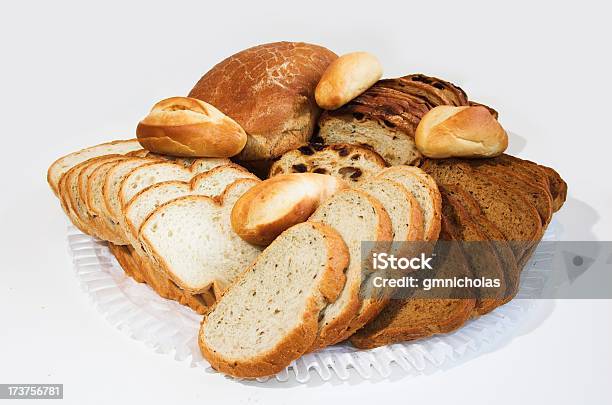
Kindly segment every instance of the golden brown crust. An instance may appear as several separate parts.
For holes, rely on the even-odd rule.
[[[215,66],[201,78],[191,91],[188,97],[193,97],[210,103],[239,123],[249,136],[244,150],[237,156],[242,160],[255,160],[275,158],[287,151],[305,144],[312,135],[320,110],[314,99],[314,90],[324,70],[338,56],[326,48],[310,44],[293,42],[278,42],[253,47],[232,55]]]
[[[157,153],[186,157],[230,157],[239,153],[246,144],[247,136],[241,126],[211,105],[197,99],[184,97],[174,97],[157,102],[148,115],[138,124],[136,132],[140,143],[145,149]]]
[[[229,375],[242,378],[255,378],[272,375],[279,372],[310,349],[317,335],[318,327],[318,318],[323,305],[332,298],[338,296],[343,287],[345,278],[343,272],[349,261],[348,250],[343,240],[334,229],[322,223],[311,222],[307,224],[323,233],[328,255],[327,265],[320,278],[318,290],[322,296],[311,296],[307,304],[300,323],[296,328],[286,335],[284,339],[271,350],[247,361],[225,358],[206,344],[204,329],[210,314],[214,311],[218,304],[215,304],[204,318],[201,324],[198,341],[202,354],[214,369]],[[251,273],[247,270],[235,281],[234,286]],[[267,249],[273,249],[273,244]]]
[[[485,107],[479,106],[469,107],[439,106],[432,109],[423,116],[416,129],[415,136],[416,146],[423,155],[432,158],[465,157],[491,157],[498,156],[505,151],[508,145],[508,136],[499,123]]]
[[[298,223],[305,222],[321,203],[336,192],[347,187],[340,179],[331,176],[311,173],[280,175],[264,181],[246,192],[236,203],[232,209],[231,218],[232,228],[241,238],[250,243],[264,246],[269,244],[286,229]]]
[[[330,64],[323,74],[315,90],[315,97],[318,105],[323,109],[332,110],[339,108],[368,89],[382,77],[382,66],[375,56],[366,52],[353,52],[341,56]]]

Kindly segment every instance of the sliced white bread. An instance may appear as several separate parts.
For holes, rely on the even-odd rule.
[[[63,174],[76,165],[91,158],[113,154],[126,154],[133,151],[141,149],[141,146],[135,138],[130,140],[122,140],[114,141],[94,146],[71,153],[58,159],[49,167],[47,175],[47,180],[54,193],[58,195],[58,188],[59,182]]]
[[[204,196],[187,196],[172,200],[158,207],[146,220],[141,227],[139,236],[147,255],[152,258],[156,265],[182,288],[192,293],[199,293],[212,287],[217,297],[257,257],[261,249],[242,240],[232,229],[230,223],[230,213],[235,202],[244,192],[260,182],[254,179],[239,179],[229,186],[219,200]]]
[[[170,181],[155,184],[144,189],[131,199],[127,206],[122,209],[122,226],[128,241],[140,255],[147,256],[138,237],[140,228],[148,216],[163,204],[174,199],[191,195],[197,195],[208,196],[218,201],[224,192],[234,181],[245,178],[260,181],[257,177],[241,168],[232,166],[219,166],[207,172],[195,176],[190,182]]]
[[[313,350],[336,343],[347,338],[353,332],[348,330],[354,318],[360,313],[373,312],[372,318],[383,307],[371,299],[364,303],[359,294],[363,282],[362,261],[362,241],[392,241],[392,227],[390,218],[380,202],[369,194],[358,190],[345,190],[336,194],[319,206],[309,220],[313,222],[321,222],[329,225],[339,232],[347,246],[350,254],[350,260],[346,272],[346,283],[338,299],[332,304],[326,307],[320,320],[318,337],[313,344]]]
[[[345,278],[343,273],[348,261],[348,250],[342,239],[334,229],[323,224],[306,222],[291,227],[274,240],[248,269],[240,277],[224,295],[203,320],[199,335],[199,345],[204,356],[215,369],[232,376],[246,378],[254,378],[271,375],[280,371],[311,348],[318,334],[318,320],[323,310],[336,300],[343,287]]]
[[[411,192],[420,206],[423,214],[424,226],[424,241],[434,241],[438,239],[441,226],[441,197],[435,180],[421,169],[413,166],[394,166],[383,170],[376,175],[377,178],[383,178],[391,180],[401,184]]]
[[[195,176],[222,165],[233,165],[230,159],[212,158],[210,159],[198,159],[194,161],[187,167],[180,162],[176,163],[172,162],[156,162],[133,169],[126,177],[123,181],[119,190],[118,201],[121,208],[127,205],[132,198],[141,191],[150,186],[157,183],[174,180],[188,182]],[[234,165],[237,168],[244,169],[237,165]]]
[[[123,181],[129,174],[132,170],[140,166],[149,164],[153,161],[149,158],[134,158],[126,159],[120,162],[116,162],[106,173],[103,186],[101,191],[103,200],[102,211],[102,216],[106,221],[114,236],[114,243],[118,245],[124,245],[128,244],[127,239],[123,230],[120,225],[119,219],[121,214],[121,209],[118,198],[120,187]],[[98,190],[93,190],[94,194]]]

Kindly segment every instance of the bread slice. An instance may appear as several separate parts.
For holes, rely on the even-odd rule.
[[[60,179],[69,169],[82,162],[95,157],[113,154],[125,154],[142,148],[136,139],[130,140],[118,140],[86,148],[76,152],[71,153],[58,159],[52,163],[48,170],[47,176],[47,180],[54,193],[58,195],[59,190],[58,187]]]
[[[345,190],[336,194],[324,203],[314,212],[309,221],[325,223],[337,230],[348,247],[350,258],[346,273],[346,283],[339,297],[336,301],[325,308],[319,323],[319,330],[317,338],[313,344],[313,350],[333,344],[345,339],[354,332],[350,325],[357,320],[372,319],[382,308],[387,301],[373,298],[364,299],[360,298],[360,289],[368,282],[364,277],[362,265],[368,255],[362,258],[362,241],[392,241],[392,227],[390,218],[380,202],[369,194],[358,190]]]
[[[462,296],[460,292],[449,292],[450,298],[432,298],[429,293],[419,290],[410,299],[393,299],[389,303],[377,317],[367,324],[350,338],[352,344],[361,349],[369,349],[399,342],[416,340],[438,334],[451,332],[462,326],[472,315],[475,306],[476,300],[472,298],[453,298]],[[442,261],[436,268],[440,277],[447,275],[458,276],[471,274],[466,258],[457,245],[447,244],[442,247],[449,250],[438,251],[435,259]],[[446,240],[452,240],[451,226],[443,216],[441,228],[440,238]]]
[[[181,289],[169,279],[159,272],[151,268],[149,261],[143,261],[141,257],[137,254],[131,246],[127,246],[115,245],[109,242],[109,248],[126,274],[139,283],[145,283],[151,287],[157,294],[164,298],[174,300],[183,305],[187,306],[199,314],[204,314],[214,303],[214,297],[209,294],[202,294],[192,295]]]
[[[367,180],[375,174],[386,167],[384,159],[375,152],[367,148],[356,145],[346,144],[336,144],[323,147],[315,145],[304,146],[284,154],[270,169],[270,177],[283,174],[309,172],[321,174],[326,174],[341,178],[351,183],[359,183]]]
[[[173,280],[182,288],[192,293],[198,293],[212,287],[217,297],[260,253],[260,248],[245,242],[232,230],[229,219],[233,205],[242,194],[260,181],[252,179],[241,179],[236,181],[228,188],[218,202],[207,196],[187,196],[170,201],[156,209],[141,226],[140,239],[149,257]]]
[[[195,176],[190,182],[174,181],[167,181],[151,185],[135,195],[123,209],[123,216],[125,220],[125,224],[132,238],[137,239],[140,228],[149,215],[158,207],[174,199],[190,195],[199,195],[206,196],[216,199],[220,198],[228,186],[238,179],[252,179],[258,182],[258,177],[233,164],[231,165],[219,166],[209,171]]]
[[[340,115],[323,115],[319,122],[320,130],[319,135],[325,144],[336,144],[340,143],[353,144],[368,148],[376,152],[390,165],[417,164],[422,157],[415,144],[414,137],[395,127],[392,123],[381,120],[371,119],[359,113]]]
[[[348,250],[339,234],[332,228],[320,223],[305,222],[294,226],[284,232],[268,246],[251,266],[232,286],[204,319],[200,328],[199,343],[203,355],[216,370],[235,377],[254,378],[271,375],[279,372],[310,349],[317,336],[319,319],[323,310],[336,300],[343,287],[345,278],[343,272],[348,262]]]
[[[441,197],[435,181],[421,169],[411,166],[395,166],[386,169],[377,174],[376,177],[388,179],[399,183],[411,192],[416,200],[419,204],[423,214],[424,230],[424,241],[433,241],[437,240],[440,230],[441,212]]]
[[[475,172],[465,161],[458,159],[441,159],[435,160],[429,159],[424,162],[422,168],[433,177],[439,183],[443,185],[455,185],[467,191],[478,203],[487,219],[496,225],[503,234],[506,240],[510,242],[517,261],[521,263],[530,253],[532,247],[536,245],[542,235],[542,226],[540,217],[534,206],[523,196],[521,191],[500,182],[480,173]]]

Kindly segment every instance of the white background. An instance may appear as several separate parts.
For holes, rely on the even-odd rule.
[[[47,167],[56,157],[86,146],[113,139],[133,137],[136,124],[154,102],[168,96],[185,95],[204,72],[221,59],[248,46],[279,40],[299,40],[324,45],[338,53],[364,49],[379,55],[388,77],[421,72],[445,78],[462,86],[473,99],[495,106],[511,136],[511,152],[557,168],[569,185],[569,200],[556,218],[564,227],[563,240],[612,240],[611,134],[609,120],[611,108],[610,11],[603,2],[500,2],[462,2],[306,1],[287,0],[271,3],[256,0],[241,5],[230,1],[182,3],[174,1],[133,3],[105,1],[93,6],[82,2],[3,2],[0,8],[0,112],[1,178],[0,383],[64,383],[65,402],[72,403],[281,403],[393,403],[516,403],[601,404],[612,402],[612,301],[561,301],[544,303],[520,335],[472,361],[429,376],[405,377],[400,373],[383,381],[322,383],[317,380],[308,385],[239,383],[157,354],[108,325],[80,289],[68,257],[65,236],[66,222],[56,200],[44,181]]]

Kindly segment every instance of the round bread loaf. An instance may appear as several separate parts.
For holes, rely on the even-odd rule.
[[[327,66],[337,58],[336,54],[325,48],[305,43],[277,42],[253,47],[242,51],[220,62],[201,78],[188,95],[212,104],[239,123],[248,135],[246,146],[236,158],[247,161],[276,158],[287,151],[304,145],[312,135],[320,111],[314,99],[314,90]]]
[[[437,106],[425,114],[421,120],[415,132],[415,140],[418,150],[424,155],[431,158],[466,157],[466,158],[493,157],[498,156],[504,152],[508,145],[508,138],[506,133],[499,123],[493,116],[488,109],[482,106],[463,106],[459,107],[449,106]]]
[[[141,145],[149,151],[168,155],[188,157],[231,157],[240,152],[245,146],[247,137],[243,129],[233,120],[211,105],[197,99],[184,97],[172,97],[156,103],[149,114],[137,126],[137,138]]]

